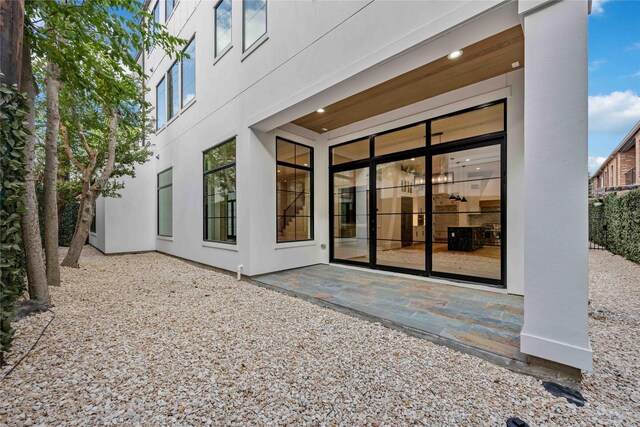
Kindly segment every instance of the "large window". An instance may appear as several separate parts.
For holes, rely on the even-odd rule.
[[[249,48],[265,34],[267,30],[267,0],[243,0],[243,51],[245,51]]]
[[[159,236],[172,237],[172,169],[167,169],[157,175],[157,200],[158,218],[157,233]]]
[[[236,243],[236,167],[235,163],[236,155],[236,142],[234,138],[204,152],[204,240],[228,243]]]
[[[313,148],[282,139],[277,137],[277,177],[276,181],[277,213],[277,242],[301,241],[313,239]]]
[[[166,123],[166,86],[165,79],[164,76],[156,87],[156,129],[162,128]]]
[[[196,61],[195,38],[193,38],[186,47],[184,51],[188,56],[183,59],[181,65],[181,80],[182,102],[183,107],[195,97],[196,91]]]
[[[180,107],[179,88],[179,66],[177,60],[169,70],[167,78],[168,87],[167,94],[168,100],[167,104],[168,112],[168,120],[175,116],[178,112]]]
[[[232,14],[232,0],[222,0],[215,6],[215,57],[217,57],[231,44]]]

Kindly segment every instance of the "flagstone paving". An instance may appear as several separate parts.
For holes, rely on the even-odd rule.
[[[306,267],[263,275],[253,278],[258,282],[355,311],[458,343],[512,359],[525,361],[527,357],[520,352],[520,333],[523,323],[523,297],[494,292],[440,284],[420,279],[352,269],[331,265],[320,264]]]

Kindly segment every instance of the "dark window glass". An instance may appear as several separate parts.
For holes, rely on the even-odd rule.
[[[196,69],[195,71],[196,62],[195,39],[192,39],[185,49],[184,52],[189,56],[182,59],[181,76],[182,82],[181,86],[182,94],[182,106],[184,106],[190,101],[195,98],[196,90]]]
[[[235,155],[236,143],[234,138],[205,152],[203,160],[204,168],[204,240],[231,243],[236,243],[236,174]]]
[[[266,14],[267,0],[243,0],[243,50],[247,50],[251,46],[267,32],[267,18]]]
[[[162,78],[160,82],[156,88],[156,129],[160,129],[165,125],[166,121],[166,91],[165,78]]]
[[[157,200],[158,206],[158,227],[157,231],[158,235],[168,237],[172,236],[172,168],[158,174],[157,182],[158,190],[158,196]]]
[[[221,0],[215,8],[215,56],[217,57],[231,42],[231,34],[232,22],[231,18],[232,14],[232,0]]]
[[[152,11],[153,18],[153,22],[157,24],[161,23],[160,22],[160,6],[159,8],[160,3],[158,2],[157,1]],[[154,26],[153,28],[152,26],[150,33],[151,33],[151,42],[150,49],[153,49],[154,45],[153,44],[153,35],[154,37],[156,31]]]
[[[276,182],[276,192],[277,242],[301,241],[313,239],[313,148],[278,138],[276,142],[277,175]]]
[[[90,227],[90,232],[95,233],[96,233],[96,216],[95,212],[94,212],[92,220]]]
[[[167,104],[168,112],[168,119],[170,119],[178,113],[179,109],[179,67],[176,61],[169,70],[168,75],[168,89],[167,94],[168,100]]]

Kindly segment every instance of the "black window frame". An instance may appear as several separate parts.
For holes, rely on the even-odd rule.
[[[237,138],[235,136],[226,140],[207,149],[202,152],[203,157],[203,180],[202,184],[203,192],[203,241],[208,242],[232,245],[237,245],[237,202],[238,198],[237,187]],[[234,214],[232,217],[232,227],[234,234],[228,234],[229,236],[233,236],[234,240],[221,240],[207,239],[208,229],[207,204],[207,196],[208,198],[206,180],[207,176],[233,167],[236,168],[236,182],[234,183],[234,187],[235,200],[233,200],[233,206]],[[231,143],[233,141],[236,145],[236,151],[233,162],[227,163],[205,171],[205,164],[206,154],[214,150],[222,148],[226,144]]]
[[[227,50],[231,48],[233,41],[233,20],[233,0],[229,0],[230,6],[229,12],[231,15],[230,19],[231,21],[231,25],[229,29],[231,33],[229,43],[222,49],[218,53],[218,40],[217,36],[218,20],[217,12],[218,8],[225,0],[218,0],[214,6],[214,59],[222,57]]]
[[[306,239],[282,240],[279,240],[279,213],[277,210],[277,203],[278,191],[276,187],[276,243],[288,243],[313,241],[315,237],[315,224],[314,183],[314,148],[310,146],[277,136],[276,139],[276,185],[277,187],[277,180],[278,166],[283,166],[295,169],[304,170],[310,173],[310,216],[310,237]],[[294,145],[303,147],[310,150],[309,157],[309,166],[307,167],[278,160],[278,140],[280,140]],[[297,217],[297,215],[294,215],[294,222]]]
[[[242,0],[242,43],[243,53],[248,51],[268,33],[268,0],[264,0],[265,4],[265,31],[250,45],[246,47],[246,30],[245,11],[245,7],[246,1]]]
[[[329,217],[331,222],[329,227],[330,253],[330,262],[351,265],[355,265],[376,270],[390,271],[429,277],[438,277],[476,284],[480,284],[506,289],[507,265],[507,257],[506,253],[508,233],[507,220],[507,138],[507,99],[503,98],[446,114],[419,121],[366,136],[363,136],[329,147]],[[369,168],[369,191],[374,192],[376,177],[375,168],[378,164],[410,157],[425,156],[427,169],[426,176],[431,176],[431,160],[433,156],[454,151],[476,148],[491,145],[499,145],[501,158],[501,269],[500,280],[482,277],[432,271],[432,264],[430,245],[426,248],[426,263],[424,271],[396,267],[384,266],[376,264],[375,242],[377,238],[376,228],[371,220],[369,238],[371,240],[369,262],[362,262],[335,258],[334,237],[334,184],[333,179],[334,173],[359,168]],[[501,104],[503,105],[503,127],[502,131],[431,145],[431,123],[436,120],[458,115]],[[422,123],[426,123],[425,146],[398,152],[375,156],[375,138],[382,135],[418,125]],[[337,148],[369,137],[369,157],[344,163],[333,164],[333,150]],[[432,206],[428,201],[432,196],[432,187],[427,184],[426,205],[426,236],[432,236]],[[375,197],[369,197],[369,211],[373,217],[376,211]]]
[[[173,174],[172,172],[171,183],[166,185],[160,186],[160,175],[167,172],[171,170],[172,171],[173,167],[169,167],[157,173],[157,178],[156,182],[157,190],[157,199],[156,203],[157,209],[157,216],[156,214],[157,225],[156,230],[157,236],[164,237],[173,237],[173,223],[171,229],[171,234],[168,235],[160,233],[160,191],[167,188],[171,187],[172,191],[173,183]],[[172,203],[171,208],[172,214],[173,212],[173,190],[172,192]],[[173,220],[173,214],[172,215]]]

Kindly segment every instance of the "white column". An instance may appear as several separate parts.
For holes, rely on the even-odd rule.
[[[525,94],[524,117],[525,137],[524,220],[524,325],[521,335],[521,349],[524,353],[589,371],[592,366],[592,352],[588,335],[588,260],[587,215],[587,34],[588,1],[584,0],[540,1],[521,1],[519,8],[524,27],[525,43]]]

